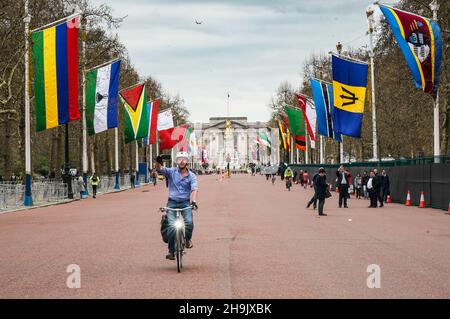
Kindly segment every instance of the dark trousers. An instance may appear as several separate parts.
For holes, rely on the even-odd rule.
[[[362,194],[362,189],[360,188],[356,188],[356,198],[360,199]]]
[[[318,207],[318,211],[319,215],[322,215],[323,214],[323,210],[325,202],[325,198],[319,198],[321,199],[317,199],[319,200]]]
[[[382,198],[385,203],[387,200],[387,196],[389,192],[389,191],[387,187],[383,187],[382,190]]]
[[[317,201],[318,199],[315,193],[314,195],[310,200],[308,203],[308,207],[313,204],[313,207],[316,208],[317,206]]]
[[[377,199],[380,203],[379,207],[380,205],[380,207],[383,206],[383,191],[381,187],[380,189],[374,190],[376,191],[376,195]]]
[[[342,207],[342,201],[344,204],[344,206],[347,206],[348,190],[348,185],[341,185],[339,188],[339,207]]]
[[[92,185],[93,193],[93,197],[96,197],[97,191],[97,185]]]
[[[373,189],[368,189],[370,201],[370,207],[377,207],[377,192],[372,188]]]

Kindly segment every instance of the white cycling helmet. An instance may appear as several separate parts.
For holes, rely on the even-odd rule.
[[[175,160],[178,160],[180,158],[185,158],[188,162],[189,158],[189,154],[187,152],[181,151],[180,153],[179,151],[176,155]]]

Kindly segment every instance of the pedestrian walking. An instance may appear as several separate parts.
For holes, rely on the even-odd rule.
[[[383,171],[382,169],[382,201],[385,202],[387,201],[387,196],[390,195],[390,182],[389,177],[384,169]]]
[[[329,186],[326,182],[326,173],[324,168],[320,168],[318,177],[316,179],[317,183],[316,187],[317,191],[317,199],[319,200],[318,207],[318,212],[319,216],[326,216],[328,215],[323,212],[324,208],[325,200],[327,196],[327,191],[329,191]]]
[[[369,198],[369,194],[367,188],[367,184],[370,177],[365,170],[363,173],[362,179],[363,193],[364,199],[368,199]]]
[[[131,188],[135,188],[135,172],[133,169],[130,174],[130,180]]]
[[[337,178],[336,180],[339,192],[339,208],[342,208],[342,203],[344,206],[344,208],[348,208],[347,201],[349,195],[348,193],[350,182],[350,178],[351,176],[349,172],[345,170],[344,166],[342,165],[341,165],[336,173]]]
[[[76,181],[80,192],[80,199],[84,198],[83,197],[83,195],[85,191],[85,184],[82,176],[80,175],[77,179]]]
[[[303,174],[303,180],[304,188],[306,189],[309,184],[309,175],[306,169]]]
[[[374,187],[374,183],[375,175],[374,171],[371,171],[370,174],[367,184],[367,189],[369,194],[370,200],[370,204],[369,208],[377,208],[377,196],[376,191]]]
[[[314,174],[312,178],[312,182],[314,189],[314,194],[312,198],[310,200],[307,205],[307,209],[308,208],[312,205],[313,205],[313,209],[316,209],[317,205],[317,177],[318,179],[320,169],[323,169],[321,168],[320,167],[319,171]]]
[[[97,187],[100,181],[100,179],[95,172],[94,172],[92,176],[89,179],[91,183],[93,192],[93,197],[95,200],[97,193]]]
[[[354,185],[356,192],[356,197],[357,199],[361,199],[362,191],[362,179],[361,174],[358,173],[354,181]]]
[[[378,173],[377,169],[374,169],[373,172],[374,172],[373,187],[376,193],[377,200],[380,202],[379,208],[384,206],[382,196],[382,176],[379,174]]]
[[[17,182],[17,177],[14,172],[13,172],[11,176],[10,180],[12,184],[16,184]]]

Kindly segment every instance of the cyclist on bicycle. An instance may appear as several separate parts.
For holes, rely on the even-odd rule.
[[[176,162],[178,167],[174,168],[167,168],[162,166],[163,160],[161,156],[156,157],[156,170],[160,173],[164,175],[168,182],[169,192],[167,207],[172,208],[184,208],[190,206],[197,210],[196,198],[198,189],[197,179],[195,174],[188,170],[189,155],[185,152],[178,152],[176,156]],[[186,248],[193,248],[192,235],[194,226],[193,221],[192,209],[187,209],[182,212],[185,225]],[[176,255],[174,254],[175,248],[175,232],[173,228],[169,226],[168,232],[168,248],[169,252],[166,256],[167,259],[174,260]],[[167,215],[169,225],[173,225],[176,218],[176,212],[168,210]]]
[[[292,179],[294,175],[294,174],[291,168],[289,167],[285,170],[284,175],[284,176],[286,180],[286,186],[288,189],[288,184],[291,183],[292,183]]]

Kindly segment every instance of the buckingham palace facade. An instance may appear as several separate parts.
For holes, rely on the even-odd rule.
[[[265,122],[248,122],[247,117],[211,117],[208,123],[197,123],[193,124],[195,135],[200,151],[196,157],[196,163],[208,162],[210,168],[225,168],[229,162],[231,167],[237,169],[247,167],[250,163],[261,164],[274,164],[278,163],[279,150],[278,145],[278,128],[269,128]],[[259,133],[263,133],[270,140],[270,147],[261,143],[258,139]]]

